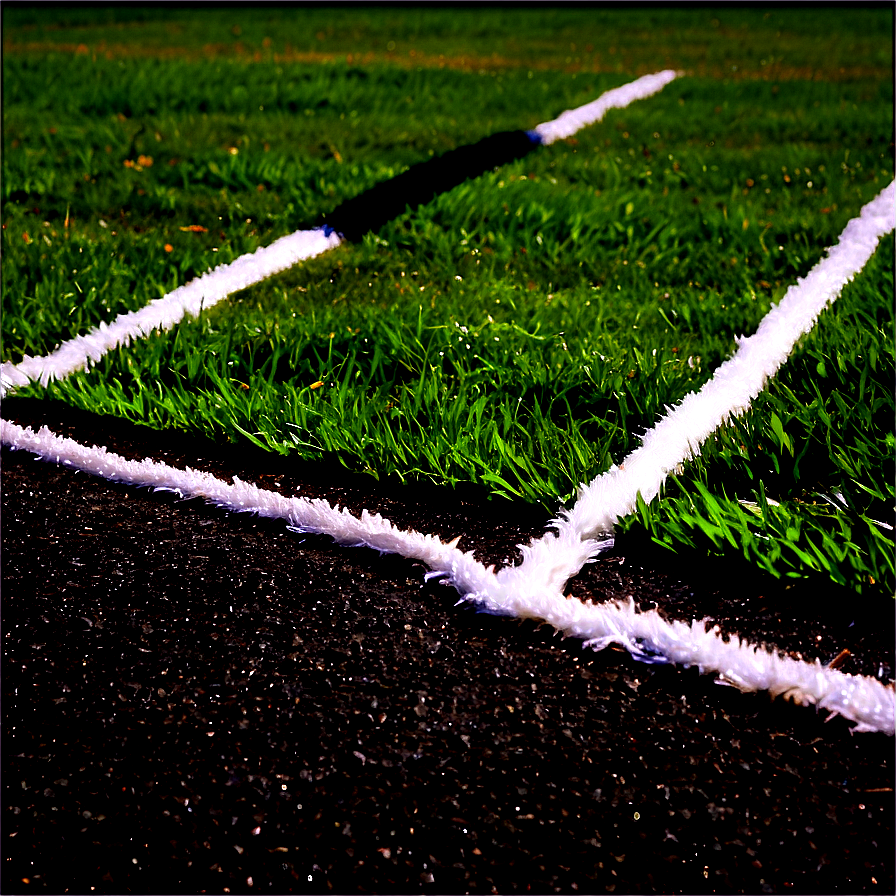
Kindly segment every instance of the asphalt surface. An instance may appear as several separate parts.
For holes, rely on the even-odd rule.
[[[2,892],[105,893],[556,893],[894,893],[894,740],[882,734],[853,734],[845,720],[720,685],[695,670],[637,663],[619,649],[595,653],[533,624],[476,613],[413,562],[290,532],[281,524],[106,481],[2,449]],[[711,617],[725,630],[826,661],[848,650],[843,670],[893,678],[893,599],[857,601],[820,582],[786,588],[732,566],[686,556],[676,567],[644,545],[620,542],[615,552],[588,566],[570,587],[573,594],[633,598],[674,618]],[[53,402],[6,399],[3,418],[52,429],[133,457],[154,457],[382,513],[400,524],[453,537],[491,563],[512,560],[517,542],[543,533],[545,510],[488,500],[477,489],[455,492],[349,476],[332,465],[303,463],[75,412]]]

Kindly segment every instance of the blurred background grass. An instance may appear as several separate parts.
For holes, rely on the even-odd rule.
[[[825,5],[808,10],[799,5],[760,9],[726,4],[686,7],[641,6],[604,8],[587,5],[404,5],[274,7],[235,5],[206,8],[128,4],[93,7],[4,3],[4,49],[8,52],[76,52],[114,57],[233,58],[259,61],[342,61],[341,56],[413,67],[435,65],[465,69],[509,67],[641,74],[667,67],[688,69],[690,74],[717,78],[733,77],[850,79],[887,76],[891,67],[892,9],[879,5]]]

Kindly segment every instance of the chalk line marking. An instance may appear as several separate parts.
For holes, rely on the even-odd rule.
[[[139,309],[120,315],[110,324],[103,323],[84,334],[64,342],[52,353],[39,357],[26,356],[17,365],[6,361],[0,367],[0,398],[34,380],[45,386],[53,379],[61,379],[98,361],[108,352],[137,338],[144,338],[155,330],[170,330],[188,314],[196,317],[203,308],[208,309],[235,292],[262,281],[303,261],[335,248],[344,241],[341,236],[327,225],[314,229],[295,232],[226,265],[222,265]],[[670,70],[645,76],[604,93],[594,101],[576,109],[563,112],[556,120],[538,125],[529,133],[536,142],[548,144],[599,121],[609,109],[623,107],[634,101],[653,95],[677,76]]]
[[[540,142],[546,145],[571,136],[581,129],[602,119],[606,112],[614,108],[622,108],[639,99],[645,98],[659,91],[678,76],[674,70],[665,70],[654,74],[647,75],[620,87],[606,92],[592,102],[572,110],[566,110],[555,120],[537,125],[530,133],[536,135]]]
[[[423,562],[432,569],[448,572],[461,589],[468,591],[489,587],[490,572],[470,554],[459,550],[454,542],[447,545],[435,536],[401,530],[382,516],[364,511],[357,518],[347,510],[334,507],[326,500],[284,496],[243,481],[236,476],[230,484],[202,470],[180,469],[150,459],[131,461],[102,447],[90,447],[53,433],[45,426],[36,433],[31,429],[0,419],[0,441],[14,448],[28,450],[51,462],[81,470],[112,481],[174,492],[184,498],[199,498],[232,511],[253,513],[263,517],[284,519],[290,526],[303,532],[328,535],[342,545],[370,547],[385,553],[394,553]]]
[[[498,578],[516,597],[506,603],[507,612],[517,615],[516,604],[528,587],[534,592],[556,592],[594,556],[618,519],[635,511],[639,493],[646,504],[656,497],[670,472],[693,458],[707,437],[730,417],[742,415],[791,353],[798,339],[812,330],[819,315],[869,260],[883,236],[896,228],[896,181],[892,182],[847,225],[838,242],[807,276],[789,288],[779,305],[773,307],[751,337],[736,337],[737,350],[731,358],[719,366],[699,391],[690,393],[644,436],[640,447],[580,490],[576,504],[551,524],[556,531],[523,548],[523,561],[519,566],[502,570]],[[504,602],[491,608],[500,612]]]
[[[64,342],[49,355],[37,357],[26,356],[17,364],[5,361],[0,368],[0,398],[34,380],[46,387],[51,380],[59,380],[98,361],[108,352],[121,345],[128,345],[132,339],[149,336],[154,330],[169,330],[182,320],[185,315],[197,316],[201,310],[210,308],[231,294],[252,285],[339,245],[342,239],[334,233],[326,234],[324,227],[311,230],[297,231],[251,253],[241,256],[228,265],[222,265],[136,310],[119,315],[111,324],[102,323],[87,333]]]
[[[807,662],[765,650],[733,636],[727,641],[702,621],[667,621],[655,610],[639,612],[633,602],[596,604],[568,598],[558,593],[533,594],[529,589],[514,602],[519,617],[543,620],[565,635],[581,639],[596,651],[615,643],[625,647],[636,659],[672,662],[719,674],[722,680],[745,691],[765,690],[808,706],[813,704],[857,723],[855,730],[894,733],[896,714],[896,690],[869,676],[851,676],[823,665],[819,660]],[[200,498],[229,510],[285,520],[291,527],[302,532],[328,535],[342,545],[367,547],[421,561],[438,575],[445,576],[462,595],[461,600],[472,600],[508,613],[507,586],[499,581],[500,575],[451,543],[411,530],[401,530],[382,516],[364,511],[358,517],[321,499],[287,497],[236,478],[230,484],[210,474],[188,468],[183,470],[152,460],[130,461],[104,448],[85,446],[42,427],[38,432],[0,420],[0,442],[36,454],[44,459],[118,482],[175,492],[185,498]]]

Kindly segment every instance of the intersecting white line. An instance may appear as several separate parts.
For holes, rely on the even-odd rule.
[[[733,413],[742,413],[825,307],[865,264],[882,236],[894,228],[896,184],[891,184],[848,225],[836,248],[768,314],[753,337],[741,340],[735,356],[720,367],[700,392],[691,395],[644,439],[644,444],[623,463],[584,488],[577,504],[538,542],[523,548],[524,563],[495,572],[467,553],[430,535],[400,530],[379,515],[362,512],[360,519],[319,499],[288,498],[235,479],[231,485],[207,473],[175,468],[149,460],[131,462],[102,448],[90,448],[52,434],[45,426],[38,432],[0,420],[0,442],[114,480],[176,491],[186,497],[200,497],[230,509],[286,519],[294,528],[330,535],[342,544],[362,545],[420,560],[450,581],[463,597],[498,613],[540,619],[598,649],[617,642],[639,657],[658,658],[719,673],[723,679],[745,690],[766,690],[843,715],[856,723],[856,730],[896,733],[896,690],[867,676],[851,676],[826,667],[766,651],[734,637],[726,641],[702,622],[668,622],[656,611],[638,612],[633,603],[594,604],[564,597],[562,588],[584,563],[607,545],[597,535],[631,507],[644,469],[660,484],[672,467],[692,456],[705,436],[686,440],[672,456],[665,448],[677,429],[701,419],[714,428]]]
[[[821,311],[836,299],[845,285],[866,265],[882,237],[896,228],[896,182],[892,182],[847,225],[838,242],[807,276],[789,288],[779,305],[773,307],[751,337],[736,337],[738,348],[734,355],[720,366],[698,392],[690,393],[643,437],[641,446],[579,491],[577,503],[552,524],[556,530],[524,549],[523,564],[503,571],[498,578],[520,601],[524,590],[556,592],[595,554],[597,542],[612,532],[616,521],[636,510],[638,494],[646,504],[656,498],[670,471],[692,459],[708,436],[730,417],[742,415],[789,356],[797,340],[812,329]],[[514,604],[506,605],[509,613],[517,613]]]
[[[364,511],[358,518],[319,499],[289,498],[234,479],[232,485],[200,471],[178,469],[149,460],[131,462],[102,448],[90,448],[52,434],[45,426],[38,432],[0,420],[1,443],[114,480],[176,491],[186,497],[200,497],[231,509],[286,519],[297,530],[328,534],[342,544],[363,545],[423,561],[436,575],[446,576],[462,595],[494,612],[541,619],[596,648],[619,642],[638,657],[694,665],[746,690],[766,690],[843,715],[856,723],[856,730],[893,732],[896,727],[896,690],[870,677],[848,675],[821,665],[775,654],[733,638],[726,641],[702,622],[667,622],[656,611],[638,612],[633,603],[596,604],[566,598],[561,590],[582,565],[613,541],[606,538],[618,518],[634,509],[637,494],[651,501],[671,469],[692,457],[707,436],[732,414],[742,413],[790,353],[797,339],[812,328],[818,315],[866,263],[883,235],[894,228],[896,184],[891,184],[848,225],[836,247],[767,314],[755,336],[740,340],[738,350],[699,392],[690,395],[644,438],[641,448],[582,490],[575,506],[551,524],[555,531],[523,549],[523,563],[496,573],[465,552],[430,535],[400,530],[381,516]],[[107,339],[102,328],[87,335],[98,339],[88,345],[73,339],[54,353],[55,362],[41,367],[41,359],[25,359],[35,366],[3,365],[2,394],[34,377],[44,383],[75,362],[76,353],[63,351],[74,342],[85,358],[68,372],[84,367],[104,338],[110,348],[150,329],[148,315],[136,330],[123,328]],[[602,108],[597,100],[578,120],[589,124],[611,106],[623,104],[618,96]],[[649,95],[675,76],[670,72],[638,80]],[[198,291],[172,304],[186,311],[207,300]],[[545,143],[566,135],[572,113],[564,113],[566,126],[546,130]],[[313,231],[317,252],[326,250],[319,240],[332,240],[322,231]],[[241,258],[227,268],[240,270]]]
[[[595,604],[552,594],[544,595],[540,606],[529,596],[517,607],[519,616],[544,620],[566,635],[584,639],[586,645],[600,650],[612,643],[622,644],[638,659],[669,661],[721,674],[722,680],[747,691],[764,690],[838,713],[855,722],[857,731],[894,732],[894,690],[867,676],[851,676],[821,665],[769,652],[733,637],[725,642],[715,629],[707,631],[705,622],[666,621],[656,610],[638,612],[633,602]],[[29,451],[49,460],[119,482],[173,491],[186,498],[202,498],[226,509],[282,519],[299,531],[329,535],[342,545],[364,546],[418,560],[447,577],[463,596],[507,613],[507,605],[493,602],[490,596],[504,592],[496,574],[453,543],[446,544],[435,536],[401,530],[379,515],[363,511],[359,518],[320,499],[289,498],[236,478],[229,484],[206,472],[178,469],[153,460],[130,461],[103,448],[85,446],[54,434],[44,426],[39,432],[0,420],[0,440],[11,447]]]

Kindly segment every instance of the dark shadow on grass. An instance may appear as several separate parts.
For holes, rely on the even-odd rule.
[[[368,232],[377,230],[386,223],[409,210],[413,210],[469,179],[477,177],[498,167],[520,159],[540,145],[541,141],[536,133],[521,130],[494,134],[476,143],[456,148],[438,157],[415,165],[395,177],[380,183],[342,204],[319,219],[316,225],[330,229],[351,241],[358,241]]]

